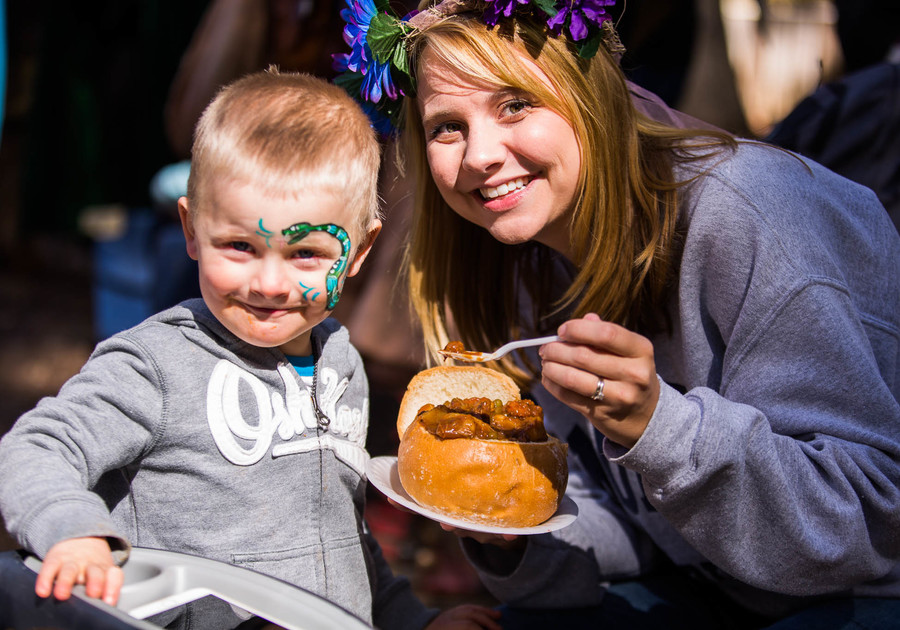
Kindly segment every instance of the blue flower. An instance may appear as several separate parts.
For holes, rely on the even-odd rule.
[[[338,73],[342,73],[350,71],[349,66],[350,53],[337,53],[332,55],[332,68]]]
[[[365,100],[375,103],[378,103],[381,99],[383,94],[392,100],[396,100],[400,94],[392,78],[390,63],[379,63],[373,56],[371,63],[364,73],[364,77],[361,94]]]
[[[579,41],[588,37],[591,25],[600,28],[604,22],[611,19],[605,8],[615,4],[615,0],[564,0],[556,5],[558,13],[547,21],[547,25],[555,35],[559,35],[568,21],[568,31],[573,41]]]
[[[360,89],[360,95],[364,101],[378,103],[384,95],[393,100],[397,99],[402,93],[397,87],[391,74],[391,62],[379,62],[368,41],[371,27],[379,12],[373,0],[347,0],[347,8],[341,10],[341,16],[347,23],[343,32],[343,38],[350,47],[352,52],[332,56],[334,68],[339,71],[357,72],[364,76]]]
[[[366,39],[371,22],[376,14],[376,10],[373,0],[347,0],[347,8],[341,10],[341,15],[346,23],[343,32],[343,39],[351,48],[347,62],[347,67],[354,71],[363,71],[368,61]]]
[[[364,75],[358,71],[351,70],[346,66],[351,55],[347,53],[333,54],[333,68],[339,73],[334,82],[345,89],[350,95],[354,96],[364,112],[369,117],[372,127],[380,134],[385,137],[389,137],[398,124],[399,105],[395,102],[385,99],[380,99],[378,103],[366,97],[366,89],[364,85],[371,73]]]

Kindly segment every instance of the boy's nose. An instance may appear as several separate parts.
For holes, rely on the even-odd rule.
[[[268,298],[276,297],[286,295],[291,291],[292,283],[290,276],[286,271],[283,264],[280,261],[268,259],[264,259],[260,263],[259,267],[252,283],[251,288],[259,294]]]

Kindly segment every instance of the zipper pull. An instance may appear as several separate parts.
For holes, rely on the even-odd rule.
[[[325,431],[330,426],[330,419],[322,412],[319,406],[317,398],[317,375],[318,377],[317,361],[314,360],[312,385],[311,390],[311,398],[315,413],[316,413],[318,426]]]

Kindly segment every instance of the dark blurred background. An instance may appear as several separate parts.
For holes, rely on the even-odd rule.
[[[185,159],[193,113],[184,113],[179,125],[173,122],[170,97],[187,86],[198,88],[200,106],[219,82],[272,62],[329,76],[330,54],[342,51],[338,13],[343,3],[306,0],[84,0],[79,2],[6,0],[4,45],[7,64],[0,150],[0,435],[42,396],[51,395],[84,363],[96,341],[191,293],[193,277],[171,209],[172,194],[158,176]],[[898,3],[894,0],[835,2],[824,0],[630,0],[617,25],[628,52],[622,64],[629,76],[680,109],[743,136],[788,138],[811,114],[785,128],[778,123],[815,91],[872,66],[897,70]],[[368,518],[396,570],[411,577],[422,598],[435,605],[491,600],[462,559],[455,538],[427,520],[394,510],[372,491]],[[384,336],[411,328],[388,318],[387,292],[353,301],[350,287],[351,300],[338,316],[352,328],[370,367],[373,389],[370,447],[373,455],[396,454],[395,414],[406,380],[418,367],[421,355],[411,335],[397,342]],[[214,5],[255,4],[261,50],[218,74],[208,71],[219,52],[185,54],[198,46],[199,33],[229,35],[213,22]],[[375,244],[379,264],[356,284],[391,285],[408,209],[402,185],[394,197],[387,182],[387,234]],[[363,331],[350,320],[361,310],[385,332]],[[895,84],[876,83],[879,96],[898,98]],[[0,527],[0,547],[16,547]],[[881,115],[868,105],[869,114],[896,118],[900,107]],[[811,155],[828,143],[820,132]],[[390,356],[379,354],[379,346],[396,350]]]

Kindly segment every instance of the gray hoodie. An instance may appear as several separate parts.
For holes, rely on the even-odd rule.
[[[633,578],[651,570],[660,557],[707,578],[732,599],[757,612],[778,617],[821,596],[900,597],[900,238],[873,192],[789,153],[756,144],[743,144],[686,189],[682,209],[684,248],[677,283],[667,307],[673,331],[652,338],[662,394],[646,431],[631,450],[604,439],[586,419],[548,394],[537,382],[532,392],[544,408],[547,428],[570,443],[570,494],[580,506],[576,523],[551,535],[530,537],[524,557],[512,557],[466,539],[464,546],[488,587],[500,600],[528,608],[599,605],[607,581]],[[682,180],[699,174],[706,165],[697,164],[676,174]],[[569,287],[571,270],[560,270],[559,287]]]
[[[35,409],[23,415],[0,443],[0,507],[9,530],[24,547],[43,557],[54,543],[73,537],[110,536],[120,560],[124,560],[131,545],[189,553],[256,570],[312,591],[381,627],[421,628],[435,615],[415,599],[407,580],[393,576],[363,519],[369,388],[359,355],[350,344],[347,331],[331,318],[313,329],[312,342],[316,360],[315,399],[280,350],[254,347],[235,337],[214,318],[201,300],[191,300],[157,315],[99,344],[81,372],[66,383],[56,397],[43,399]],[[227,606],[192,617],[190,627],[227,628],[240,622]]]

